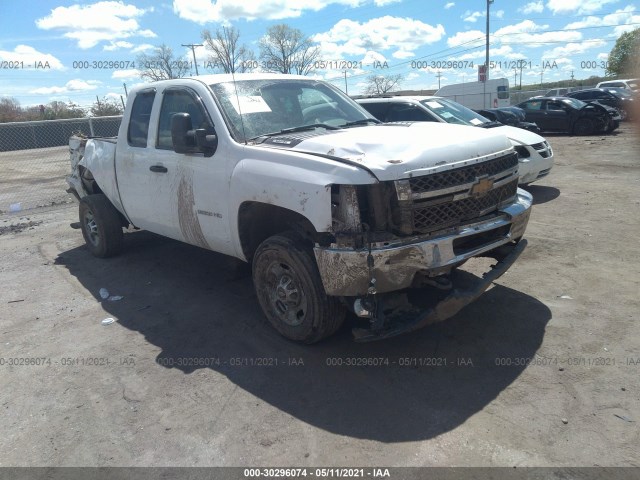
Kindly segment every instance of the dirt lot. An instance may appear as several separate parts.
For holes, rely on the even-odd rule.
[[[639,273],[640,144],[627,124],[616,135],[585,137],[549,136],[557,160],[550,177],[530,188],[536,203],[527,234],[529,246],[519,261],[478,301],[447,322],[410,335],[370,344],[354,344],[348,327],[318,346],[300,347],[281,338],[264,323],[249,278],[236,276],[221,256],[142,232],[128,233],[124,255],[107,261],[92,258],[84,248],[81,233],[68,227],[76,218],[76,207],[0,218],[0,341],[0,466],[150,466],[272,466],[423,466],[588,466],[639,465],[640,380]],[[353,358],[388,363],[380,366],[345,366]],[[121,300],[103,300],[99,293],[102,287]],[[105,326],[100,322],[109,316],[117,321]]]

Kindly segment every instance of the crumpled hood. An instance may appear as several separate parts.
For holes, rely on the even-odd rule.
[[[314,136],[289,147],[291,150],[337,157],[359,163],[374,173],[379,180],[384,181],[395,180],[430,173],[435,166],[445,170],[447,165],[472,160],[505,152],[512,148],[511,143],[502,132],[487,130],[475,127],[431,122],[413,122],[415,123],[383,124],[349,128],[338,131],[330,131],[323,135]]]

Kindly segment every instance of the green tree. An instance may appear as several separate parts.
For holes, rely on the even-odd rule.
[[[607,75],[620,77],[629,76],[633,76],[640,68],[640,27],[636,29],[622,34],[617,40],[609,55],[608,64]]]
[[[86,112],[83,108],[71,101],[65,103],[61,101],[53,101],[45,106],[44,120],[48,120],[59,119],[82,118],[86,116]]]

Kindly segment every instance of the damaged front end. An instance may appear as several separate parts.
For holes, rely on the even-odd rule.
[[[333,226],[333,241],[326,245],[316,245],[314,251],[326,294],[342,297],[347,305],[360,317],[369,319],[369,328],[356,328],[353,333],[357,341],[370,341],[397,335],[449,318],[477,298],[512,265],[527,244],[522,238],[530,215],[532,196],[518,187],[517,156],[510,153],[417,177],[365,186],[335,185],[332,190]],[[498,263],[480,277],[457,269],[471,257],[492,257]]]

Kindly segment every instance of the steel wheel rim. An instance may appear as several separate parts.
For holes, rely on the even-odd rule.
[[[270,263],[266,271],[267,296],[273,312],[283,323],[294,327],[299,326],[303,323],[306,316],[308,305],[307,299],[300,284],[300,279],[296,273],[289,265],[279,261]]]
[[[98,230],[98,226],[96,222],[93,214],[90,210],[84,213],[84,219],[85,229],[88,238],[91,243],[95,246],[99,245],[100,239],[100,235]]]

